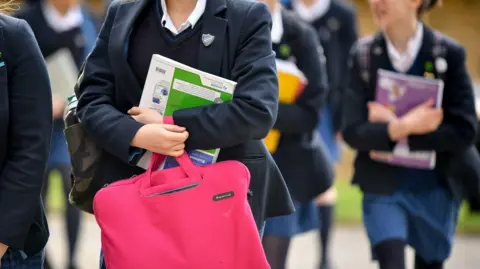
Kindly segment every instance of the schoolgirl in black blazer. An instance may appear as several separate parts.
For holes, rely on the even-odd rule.
[[[52,100],[48,74],[43,58],[31,29],[25,21],[0,14],[0,170],[0,248],[1,268],[43,268],[44,249],[49,237],[49,232],[41,197],[41,190],[48,159],[52,128]],[[0,6],[0,12],[5,8],[4,2]]]
[[[372,37],[363,39],[353,49],[350,71],[350,86],[344,97],[343,137],[348,144],[358,151],[355,163],[354,183],[359,185],[364,195],[363,202],[364,223],[374,252],[374,258],[378,259],[381,269],[405,269],[404,248],[407,243],[416,250],[415,269],[440,269],[450,255],[460,206],[460,199],[454,195],[450,182],[451,175],[448,169],[458,153],[466,151],[472,144],[476,131],[476,118],[472,85],[465,63],[465,51],[460,44],[425,25],[419,20],[419,16],[437,4],[435,0],[413,1],[388,0],[384,1],[369,0],[376,21],[382,31]],[[388,109],[375,101],[376,73],[379,68],[412,75],[438,78],[444,81],[442,109],[432,107],[430,102],[422,103],[404,115],[398,117]],[[379,157],[378,151],[392,151],[398,140],[407,138],[409,149],[413,151],[435,151],[437,155],[435,170],[417,169],[390,165],[375,159]]]
[[[278,116],[273,128],[280,132],[280,140],[278,146],[273,152],[273,156],[285,179],[295,202],[296,212],[292,215],[273,218],[266,221],[263,243],[270,266],[274,269],[285,268],[288,249],[291,238],[295,235],[318,227],[318,214],[313,199],[328,190],[333,180],[333,173],[327,153],[321,142],[320,137],[316,130],[320,109],[324,105],[328,87],[323,49],[318,40],[314,30],[310,25],[301,21],[297,15],[281,7],[277,0],[265,1],[269,5],[273,20],[272,33],[273,50],[276,54],[278,68],[285,63],[294,63],[301,72],[306,77],[307,83],[302,93],[300,93],[294,103],[285,103],[280,99]],[[281,97],[284,92],[280,92]]]

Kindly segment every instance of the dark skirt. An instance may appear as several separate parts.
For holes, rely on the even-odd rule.
[[[433,173],[425,171],[424,176],[411,176],[404,179],[396,191],[390,195],[382,195],[365,193],[363,200],[363,212],[364,222],[372,248],[382,242],[393,239],[403,240],[415,250],[418,255],[428,262],[437,261],[445,261],[450,255],[452,248],[461,202],[454,198],[449,189],[440,183]],[[375,252],[372,259],[376,259]]]
[[[264,233],[265,236],[294,237],[293,236],[315,229],[319,228],[319,221],[318,212],[316,207],[313,201],[308,203],[302,204],[295,202],[294,203],[296,211],[291,215],[272,218],[268,219],[265,226]]]

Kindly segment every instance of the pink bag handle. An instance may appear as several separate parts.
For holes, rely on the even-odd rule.
[[[200,181],[202,178],[199,168],[195,165],[189,156],[187,152],[185,152],[180,156],[175,158],[179,165],[184,171],[187,176],[191,179]],[[148,180],[144,180],[147,185],[143,186],[146,188],[152,187],[151,186],[152,173],[155,172],[166,158],[166,156],[157,153],[153,153],[151,158],[150,165],[147,171],[146,170]]]

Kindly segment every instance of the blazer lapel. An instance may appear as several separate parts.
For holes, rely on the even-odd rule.
[[[126,89],[125,92],[130,102],[135,105],[138,105],[139,100],[138,95],[140,97],[142,90],[127,60],[129,39],[134,23],[146,5],[151,0],[137,0],[135,1],[130,1],[123,4],[118,10],[111,30],[109,43],[110,59],[112,64],[111,68],[116,76],[116,84]]]
[[[438,70],[436,70],[435,61],[437,57],[441,57],[444,54],[442,50],[445,49],[437,42],[435,42],[435,35],[433,31],[424,24],[424,30],[421,48],[420,48],[418,56],[423,68],[423,72],[428,72],[433,73],[434,77],[437,78],[439,77]],[[428,62],[432,65],[430,70],[425,70]]]
[[[372,44],[370,53],[371,57],[371,65],[370,69],[371,75],[370,84],[370,88],[374,89],[376,88],[377,74],[377,70],[381,68],[385,69],[387,67],[391,65],[389,58],[388,53],[387,47],[385,39],[381,33],[377,33],[374,37]]]
[[[226,5],[225,0],[208,0],[206,8],[203,17],[202,35],[201,40],[198,58],[198,69],[211,74],[220,75],[223,54],[227,25],[227,21],[218,15],[226,9]]]

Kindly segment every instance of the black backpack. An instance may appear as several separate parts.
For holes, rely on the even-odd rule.
[[[448,184],[453,193],[457,198],[465,201],[469,204],[471,211],[480,212],[480,155],[476,145],[472,145],[464,151],[453,153],[448,166],[444,168],[448,179]],[[355,46],[355,57],[351,60],[357,60],[363,82],[371,87],[371,74],[377,70],[371,70],[371,65],[370,61],[372,52],[373,37],[362,38]],[[436,31],[434,33],[435,41],[432,47],[432,52],[433,58],[440,57],[446,59],[446,55],[448,51],[448,46],[446,45],[444,35]],[[445,80],[444,73],[437,72],[439,79]]]

